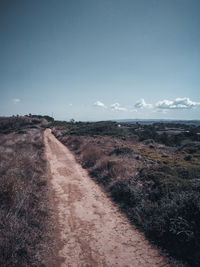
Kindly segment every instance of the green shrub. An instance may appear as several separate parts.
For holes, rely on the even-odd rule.
[[[139,177],[135,182],[143,186],[138,186],[134,183],[118,182],[111,188],[111,196],[122,208],[127,214],[131,221],[142,229],[149,238],[156,241],[160,245],[168,250],[170,254],[179,259],[187,262],[192,266],[200,266],[200,230],[199,226],[200,216],[200,183],[198,179],[194,180],[186,179],[184,175],[177,176],[179,173],[177,169],[169,169],[162,166],[161,167],[149,170],[142,170]]]
[[[121,207],[128,207],[126,208],[133,207],[140,201],[141,197],[141,193],[138,187],[137,189],[133,187],[126,181],[121,181],[114,183],[114,184],[110,189],[110,193],[113,200],[121,205],[123,206]]]
[[[119,148],[115,148],[112,152],[111,150],[110,155],[117,155],[117,156],[121,155],[125,155],[133,153],[132,149],[131,149],[128,147],[117,147]]]

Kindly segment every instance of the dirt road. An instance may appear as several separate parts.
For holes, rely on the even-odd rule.
[[[72,153],[52,135],[48,128],[44,134],[46,156],[49,163],[52,178],[51,181],[55,198],[57,209],[60,234],[60,241],[62,245],[58,255],[64,259],[60,266],[81,267],[112,266],[143,266],[147,267],[160,266],[168,266],[167,260],[160,256],[159,252],[155,249],[145,240],[144,236],[131,226],[126,218],[119,212],[117,208],[107,197],[98,185],[89,178],[87,173],[76,161]]]

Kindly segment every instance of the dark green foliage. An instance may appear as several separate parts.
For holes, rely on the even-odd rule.
[[[43,115],[37,115],[29,114],[28,117],[31,118],[35,118],[41,120],[41,119],[45,119],[49,122],[54,122],[54,118],[47,115],[41,116]],[[37,121],[36,119],[35,121]]]
[[[10,117],[6,118],[1,118],[0,121],[0,133],[2,133],[6,134],[10,133],[14,131],[21,131],[23,128],[28,126],[29,124],[30,126],[30,122],[27,118],[13,117]]]
[[[91,176],[92,177],[94,178],[96,182],[104,186],[106,186],[111,182],[112,178],[108,173],[104,173],[105,171],[101,168],[96,168],[94,169],[93,169],[89,172]]]
[[[155,142],[167,145],[168,146],[179,146],[185,141],[191,140],[192,141],[200,141],[200,135],[197,134],[200,132],[200,126],[188,125],[172,123],[158,123],[146,125],[142,125],[138,123],[133,124],[131,123],[121,123],[120,126],[114,121],[87,122],[78,122],[71,120],[70,122],[62,121],[56,121],[52,122],[52,126],[57,126],[65,128],[68,134],[72,135],[93,136],[111,136],[120,137],[126,139],[131,139],[143,141],[151,139]]]
[[[29,128],[34,128],[36,129],[41,127],[43,122],[45,121],[46,122],[45,125],[46,125],[50,124],[47,122],[52,122],[53,120],[54,119],[48,116],[32,115],[28,115],[30,116],[20,116],[4,117],[0,118],[0,133],[7,134],[14,132],[16,132],[20,134],[23,134]]]
[[[192,266],[200,266],[200,229],[199,225],[200,217],[200,168],[190,168],[186,169],[182,168],[171,168],[163,166],[149,170],[143,169],[140,173],[137,180],[121,181],[117,182],[109,189],[112,197],[121,207],[133,223],[138,225],[150,239],[154,240],[169,251],[172,256],[187,262]]]
[[[200,153],[200,142],[191,142],[187,144],[182,146],[182,147],[179,148],[179,151],[183,151],[191,154],[198,153]]]
[[[135,186],[131,186],[131,185],[129,182],[125,181],[121,181],[114,183],[114,185],[110,187],[110,193],[113,200],[118,203],[123,207],[132,207],[136,205],[141,199],[141,193],[139,187]]]
[[[68,122],[64,121],[60,122],[61,121],[56,121],[51,125],[59,127],[57,126],[63,127],[67,129],[67,133],[71,135],[93,136],[116,136],[127,137],[131,135],[129,129],[120,128],[116,122],[110,121],[90,122]]]
[[[97,135],[120,135],[121,133],[121,129],[118,128],[116,123],[114,122],[98,122],[94,123],[77,123],[72,126],[75,126],[71,128],[69,132],[69,134],[86,135],[94,136]]]
[[[133,127],[128,129],[133,133],[138,136],[139,140],[142,141],[149,139],[153,139],[155,142],[164,144],[168,146],[179,146],[185,141],[191,140],[192,141],[200,141],[200,135],[197,134],[200,132],[200,126],[190,125],[181,124],[175,123],[153,123],[155,124],[147,125],[143,125],[131,126]]]
[[[178,193],[171,192],[160,198],[157,204],[157,208],[151,208],[151,205],[149,205],[150,209],[148,210],[146,205],[145,214],[145,221],[142,225],[147,235],[152,239],[157,240],[157,242],[169,250],[171,254],[180,259],[184,259],[186,261],[192,266],[200,266],[200,231],[199,227],[200,213],[200,197],[198,193],[191,190],[185,191],[187,192],[182,191]],[[143,210],[139,208],[140,212],[140,216],[143,216],[142,212]]]
[[[132,149],[131,149],[128,147],[117,147],[119,148],[115,148],[110,154],[111,155],[115,155],[119,156],[120,155],[124,155],[131,154],[133,152]]]
[[[148,139],[151,139],[155,140],[157,136],[157,134],[155,128],[152,126],[144,126],[142,131],[138,131],[139,139],[141,141]]]

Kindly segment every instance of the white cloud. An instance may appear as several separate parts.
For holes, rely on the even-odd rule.
[[[138,100],[134,106],[136,107],[134,108],[140,108],[138,109],[147,108],[152,108],[152,104],[147,104],[144,99],[139,99],[141,100]]]
[[[115,103],[111,105],[110,106],[112,110],[121,111],[127,111],[127,108],[123,107],[118,103]]]
[[[132,109],[129,111],[134,112],[136,112],[137,114],[138,110],[136,109]]]
[[[12,99],[12,102],[16,104],[22,101],[20,100],[22,99],[17,98],[13,98],[15,99]]]
[[[96,101],[94,104],[94,106],[103,107],[101,108],[106,108],[106,105],[100,101]]]
[[[189,109],[200,106],[200,102],[196,102],[192,101],[188,98],[184,97],[186,98],[177,98],[173,101],[169,100],[163,100],[156,103],[156,107],[160,109]]]

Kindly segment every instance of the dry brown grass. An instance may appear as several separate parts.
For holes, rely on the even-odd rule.
[[[116,181],[119,179],[125,179],[130,176],[129,175],[128,171],[127,166],[123,165],[121,161],[118,159],[114,157],[111,157],[105,156],[99,158],[95,166],[90,170],[90,174],[98,183],[103,185],[107,187],[108,186],[111,184],[113,180]]]
[[[96,163],[102,156],[102,153],[100,149],[92,144],[86,144],[81,147],[81,160],[83,164],[83,167],[88,168],[93,167]]]
[[[49,205],[47,180],[45,176],[46,168],[46,164],[43,158],[43,143],[41,130],[37,129],[31,129],[25,134],[17,134],[13,132],[9,134],[0,136],[0,230],[0,266],[43,266],[47,252],[49,249],[47,240],[50,240],[50,233],[52,229],[51,222],[51,211]]]
[[[104,137],[100,136],[96,138],[92,138],[87,136],[81,136],[65,135],[59,134],[59,138],[61,142],[68,146],[72,151],[76,153],[76,157],[83,167],[88,169],[92,177],[99,183],[107,186],[111,184],[113,180],[126,179],[135,175],[139,166],[140,166],[141,162],[134,159],[134,152],[135,148],[129,144],[122,140],[117,138]],[[56,131],[54,134],[56,135]]]
[[[74,136],[70,135],[68,136],[64,135],[63,137],[62,135],[60,139],[62,143],[67,145],[72,151],[79,152],[76,150],[80,150],[80,148],[83,143],[82,137],[78,136]]]

